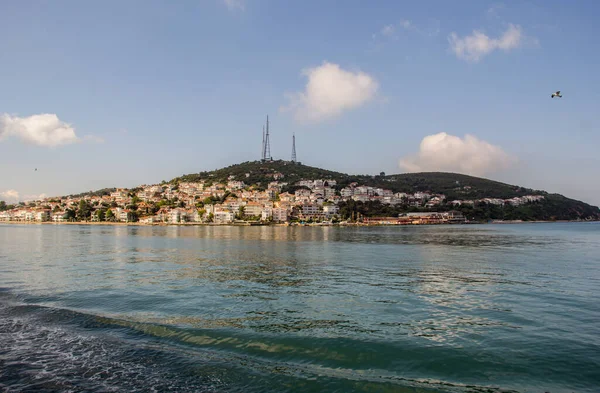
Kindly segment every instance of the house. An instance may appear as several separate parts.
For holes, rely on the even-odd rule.
[[[235,181],[233,180],[228,182],[227,187],[230,190],[238,190],[242,189],[246,186],[244,182],[242,181]]]
[[[124,222],[129,222],[131,218],[131,211],[127,209],[120,209],[118,216],[119,221]]]
[[[360,201],[365,202],[370,200],[369,195],[362,193],[360,194],[354,194],[352,197],[352,199],[356,201]]]
[[[428,208],[431,208],[440,205],[442,201],[441,198],[437,197],[433,197],[427,202],[425,206]]]
[[[261,213],[261,220],[263,221],[267,221],[272,218],[272,208],[268,207],[267,207],[263,209]]]
[[[286,192],[284,193],[279,194],[279,198],[281,202],[294,202],[295,200],[295,196],[289,193]]]
[[[261,216],[263,209],[263,204],[256,202],[248,202],[244,208],[244,215],[247,216]]]
[[[278,189],[274,188],[269,188],[266,191],[267,196],[268,194],[268,198],[272,200],[276,198],[278,191]]]
[[[127,189],[122,188],[118,188],[118,189],[110,194],[111,199],[115,200],[118,203],[123,203],[128,197]]]
[[[324,205],[323,208],[323,213],[328,217],[330,217],[338,214],[339,212],[339,207],[336,205]]]
[[[224,210],[215,211],[214,216],[214,221],[215,223],[224,224],[233,222],[235,218],[235,213],[229,210],[224,209]]]
[[[319,206],[315,204],[303,204],[302,207],[302,215],[306,216],[310,216],[319,214]]]
[[[445,218],[446,218],[451,222],[462,222],[466,221],[466,220],[465,216],[460,212],[455,210],[444,213]]]
[[[176,223],[185,222],[185,213],[178,209],[171,209],[168,215],[168,222],[172,223]]]
[[[51,220],[54,222],[61,222],[66,221],[67,217],[67,215],[66,211],[57,211],[59,212],[54,212],[51,216]]]
[[[288,217],[288,210],[285,208],[279,207],[277,207],[272,209],[272,213],[273,221],[279,222],[283,222],[287,221]]]
[[[354,195],[354,191],[353,189],[349,187],[344,187],[340,192],[342,197],[345,198],[349,198],[353,196]]]
[[[307,197],[306,198],[310,197],[311,193],[311,190],[303,189],[299,189],[295,191],[295,195],[296,199],[303,197]]]
[[[151,224],[157,222],[161,222],[160,218],[158,216],[154,215],[155,216],[148,216],[140,218],[139,222],[143,224]]]

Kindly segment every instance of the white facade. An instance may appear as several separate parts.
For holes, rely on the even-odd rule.
[[[223,211],[218,211],[214,213],[214,222],[217,223],[223,224],[228,223],[230,223],[234,221],[235,215],[233,212],[226,210],[221,210]]]
[[[49,221],[50,219],[50,211],[48,210],[44,210],[42,211],[37,211],[35,214],[35,220],[41,222]]]
[[[272,209],[270,208],[265,208],[261,213],[261,220],[264,221],[268,221],[272,216]]]
[[[288,213],[287,209],[283,208],[274,208],[272,211],[273,220],[277,222],[283,222],[287,221],[288,217]]]
[[[310,204],[306,204],[302,206],[302,214],[305,215],[315,215],[319,213],[319,206],[317,205]]]
[[[263,210],[263,206],[259,204],[253,203],[248,203],[244,208],[244,214],[247,216],[261,216]]]
[[[326,216],[331,216],[335,215],[339,213],[339,207],[336,205],[327,205],[323,206],[323,212],[324,212]]]

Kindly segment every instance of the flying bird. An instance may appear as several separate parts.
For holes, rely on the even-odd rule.
[[[551,98],[557,97],[562,98],[562,94],[561,96],[560,91],[556,91],[555,93],[552,93]]]

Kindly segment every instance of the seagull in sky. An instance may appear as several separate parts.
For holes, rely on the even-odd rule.
[[[556,91],[555,93],[552,93],[551,98],[557,97],[562,98],[562,94],[561,96],[560,91]]]

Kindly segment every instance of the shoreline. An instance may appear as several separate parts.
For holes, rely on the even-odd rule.
[[[599,221],[571,220],[550,220],[546,221],[542,220],[528,221],[517,220],[511,221],[503,221],[472,222],[456,223],[431,223],[409,224],[383,224],[371,223],[367,224],[361,223],[331,224],[321,224],[317,223],[307,224],[299,224],[271,223],[267,224],[245,223],[240,223],[236,224],[230,223],[225,224],[205,223],[150,223],[128,222],[59,222],[13,221],[0,221],[0,225],[5,224],[28,225],[79,225],[102,226],[139,226],[143,227],[162,226],[189,226],[236,227],[304,227],[308,226],[313,227],[355,227],[359,226],[370,227],[376,226],[387,227],[412,226],[423,226],[450,225],[454,226],[461,225],[473,225],[477,224],[481,225],[498,224],[502,225],[515,224],[533,224],[556,223],[576,223],[597,222]]]

